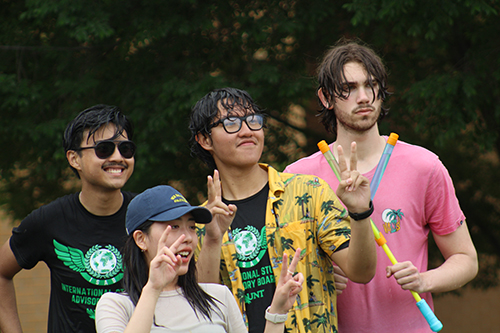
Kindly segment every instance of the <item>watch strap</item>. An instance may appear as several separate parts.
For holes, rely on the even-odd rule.
[[[278,324],[283,323],[287,320],[288,316],[288,313],[284,314],[273,314],[269,313],[270,306],[266,309],[265,314],[265,319],[275,324]]]
[[[352,219],[357,221],[365,219],[371,216],[374,210],[374,207],[372,202],[370,199],[369,207],[370,208],[366,211],[359,213],[355,213],[349,212],[349,215]]]

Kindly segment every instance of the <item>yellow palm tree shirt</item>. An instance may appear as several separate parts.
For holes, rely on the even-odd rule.
[[[289,314],[286,324],[286,332],[337,332],[336,296],[332,265],[330,257],[333,252],[350,239],[350,224],[347,211],[326,182],[316,176],[282,173],[278,172],[273,168],[265,164],[259,165],[268,171],[269,179],[269,192],[266,211],[266,229],[267,247],[276,283],[280,274],[283,254],[286,251],[291,260],[297,248],[302,248],[301,258],[295,270],[304,274],[305,284]],[[226,232],[223,238],[221,253],[221,281],[229,287],[238,302],[245,321],[245,290],[237,260],[236,249],[230,232]],[[203,240],[204,226],[199,224],[199,250]]]

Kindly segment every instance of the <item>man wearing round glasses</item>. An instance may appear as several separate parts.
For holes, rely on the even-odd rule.
[[[22,332],[16,308],[12,278],[22,269],[30,269],[43,260],[51,270],[51,293],[47,332],[95,332],[94,316],[96,303],[104,292],[122,290],[121,280],[123,276],[122,259],[120,252],[126,235],[124,225],[126,209],[134,194],[121,190],[133,173],[136,147],[132,141],[133,133],[132,125],[116,106],[97,105],[83,111],[67,125],[63,138],[63,144],[70,167],[81,181],[81,191],[60,198],[34,211],[15,228],[9,241],[0,247],[0,330],[7,332]]]
[[[332,261],[348,270],[350,277],[359,283],[368,283],[374,275],[376,263],[375,248],[369,217],[372,207],[370,202],[369,183],[356,169],[356,145],[351,148],[351,161],[340,158],[343,180],[336,192],[356,219],[350,222],[345,210],[335,194],[323,180],[312,176],[280,173],[268,165],[259,163],[264,146],[264,116],[247,92],[232,88],[225,88],[212,91],[200,100],[193,108],[190,121],[192,152],[214,170],[214,177],[209,176],[208,190],[222,197],[226,216],[235,215],[234,220],[215,217],[212,223],[200,227],[205,229],[200,238],[201,249],[198,257],[199,281],[217,283],[220,278],[232,291],[249,326],[249,332],[262,332],[267,320],[274,322],[286,322],[286,332],[336,332],[336,297]],[[269,314],[267,310],[276,289],[276,276],[280,275],[283,254],[287,252],[291,258],[297,248],[303,249],[296,271],[301,272],[308,282],[297,298],[296,303],[289,314]]]

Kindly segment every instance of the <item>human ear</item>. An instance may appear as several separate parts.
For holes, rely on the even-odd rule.
[[[319,88],[317,92],[317,94],[323,106],[328,109],[331,109],[332,105],[330,105],[330,103],[327,97],[328,95],[325,96],[324,91],[323,93],[323,88]]]
[[[201,133],[198,133],[195,138],[198,144],[204,149],[208,151],[211,149],[212,145],[212,141],[209,135],[205,135]]]
[[[135,230],[132,235],[136,244],[141,250],[143,252],[147,250],[147,244],[145,240],[146,236],[141,230]]]
[[[81,157],[76,151],[72,150],[68,150],[66,153],[66,157],[70,166],[77,170],[77,171],[81,171],[82,170],[80,161]]]

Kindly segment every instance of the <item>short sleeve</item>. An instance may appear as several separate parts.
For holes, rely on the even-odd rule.
[[[18,265],[25,269],[32,269],[41,259],[44,252],[39,249],[44,249],[46,248],[43,243],[45,240],[46,231],[42,226],[42,208],[41,208],[34,211],[23,220],[19,226],[13,228],[10,240],[10,247],[16,258]]]
[[[127,325],[134,310],[133,304],[127,296],[121,295],[114,293],[105,293],[97,303],[95,317],[96,329],[98,333],[123,332]]]
[[[316,215],[317,217],[317,229],[318,243],[325,252],[330,256],[344,244],[350,240],[351,234],[350,222],[347,211],[341,203],[336,195],[327,184],[323,182],[324,186],[319,189]]]
[[[429,182],[425,200],[425,217],[432,231],[439,235],[443,235],[451,233],[456,230],[459,226],[463,224],[465,217],[461,209],[457,198],[452,180],[447,170],[438,158],[433,169]]]

